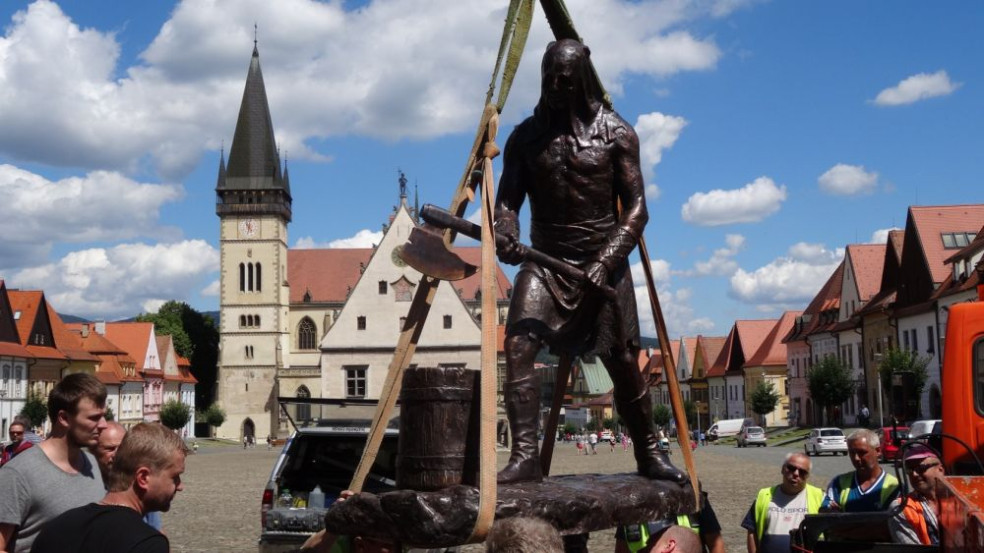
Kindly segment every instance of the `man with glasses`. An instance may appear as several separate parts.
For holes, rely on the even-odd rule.
[[[880,437],[874,432],[867,429],[860,429],[850,434],[847,439],[849,457],[856,470],[835,477],[828,486],[822,509],[828,512],[871,512],[887,510],[892,501],[899,496],[898,480],[892,475],[883,470],[879,464],[880,450]]]
[[[10,425],[8,431],[11,443],[4,447],[0,456],[0,465],[1,467],[17,455],[33,445],[30,441],[25,440],[25,432],[26,428],[23,423],[16,419]]]
[[[819,488],[806,483],[813,463],[804,453],[793,452],[787,454],[781,469],[782,481],[779,485],[761,489],[742,522],[741,526],[748,531],[747,538],[747,549],[749,553],[788,553],[790,549],[790,531],[798,527],[807,514],[817,514],[824,499],[824,492]]]
[[[889,529],[893,542],[904,544],[940,545],[940,530],[938,521],[939,507],[936,492],[936,484],[944,475],[944,467],[936,452],[921,443],[907,448],[903,458],[904,467],[913,489],[908,495],[904,508],[889,519]],[[892,505],[893,509],[901,503],[903,499],[896,499]]]

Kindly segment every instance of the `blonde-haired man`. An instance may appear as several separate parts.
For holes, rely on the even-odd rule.
[[[170,550],[168,540],[163,534],[144,523],[142,517],[149,511],[167,511],[176,493],[184,488],[180,476],[184,472],[187,450],[185,444],[174,432],[157,423],[142,423],[133,427],[127,434],[116,453],[109,476],[109,490],[101,501],[68,511],[45,525],[34,543],[32,553],[166,553]]]

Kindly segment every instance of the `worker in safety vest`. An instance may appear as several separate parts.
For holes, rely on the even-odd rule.
[[[641,524],[636,524],[620,526],[616,532],[616,542],[615,553],[637,553],[645,550],[651,538],[670,526],[675,525],[689,529],[698,535],[702,550],[706,553],[724,553],[724,542],[721,532],[721,527],[714,511],[708,500],[706,492],[703,492],[703,508],[697,513],[689,515],[681,515],[669,519]]]
[[[920,443],[907,447],[903,459],[904,468],[907,473],[913,489],[906,498],[904,507],[889,520],[889,529],[893,542],[905,544],[940,545],[940,531],[938,519],[940,512],[936,489],[937,482],[944,477],[944,467],[937,453],[927,446]],[[893,509],[904,501],[897,499],[892,504]]]
[[[828,486],[822,509],[829,512],[873,512],[887,509],[900,493],[898,480],[892,475],[883,470],[879,464],[880,450],[880,439],[876,433],[867,429],[860,429],[852,433],[847,439],[848,455],[856,470],[835,477]]]
[[[807,514],[817,514],[824,499],[824,492],[819,488],[806,483],[813,465],[811,461],[804,453],[793,452],[786,455],[784,462],[781,468],[782,484],[761,489],[742,522],[741,526],[747,530],[747,549],[749,553],[786,553],[790,551],[790,531],[798,527]]]

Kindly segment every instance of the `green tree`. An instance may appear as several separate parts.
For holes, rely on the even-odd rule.
[[[196,405],[206,407],[212,404],[217,377],[219,334],[216,323],[210,315],[200,313],[183,302],[171,300],[162,305],[158,312],[153,314],[144,314],[137,317],[138,321],[155,323],[155,334],[160,335],[172,335],[177,353],[191,361],[191,372],[198,381],[196,388]]]
[[[752,411],[763,417],[768,414],[774,411],[781,398],[780,394],[777,392],[773,383],[761,379],[750,396]]]
[[[827,355],[809,369],[807,377],[808,390],[813,401],[822,407],[827,414],[827,419],[831,420],[831,410],[847,401],[855,392],[856,384],[851,377],[850,369],[833,355]]]
[[[671,413],[669,408],[664,404],[657,404],[653,410],[653,422],[660,427],[665,427],[669,422],[671,418]]]
[[[697,414],[697,410],[695,402],[691,400],[684,400],[684,409],[688,424],[689,427],[696,427]]]
[[[585,425],[585,429],[589,431],[595,431],[599,430],[599,424],[598,419],[590,419]]]
[[[895,348],[890,348],[882,354],[882,358],[878,366],[879,376],[884,390],[891,390],[893,373],[911,373],[913,377],[913,393],[917,400],[916,410],[919,410],[919,400],[925,387],[928,377],[927,365],[930,361],[930,357],[920,357],[917,352],[905,349]],[[891,394],[887,394],[890,399]]]
[[[19,414],[27,417],[30,421],[33,428],[41,427],[47,418],[47,405],[44,398],[32,392],[28,396],[24,406]]]
[[[602,421],[602,427],[607,430],[613,430],[615,425],[615,420],[612,418],[604,418]]]
[[[208,424],[214,428],[220,427],[226,421],[226,414],[223,409],[214,403],[208,407],[204,414],[203,418]]]
[[[566,422],[563,426],[562,430],[564,434],[572,434],[570,435],[576,434],[577,430],[576,426],[570,422]]]
[[[160,410],[160,418],[163,425],[173,430],[178,430],[184,427],[188,423],[191,418],[191,410],[189,406],[176,400],[172,399],[164,403]]]
[[[111,422],[115,420],[115,415],[113,411],[109,406],[105,410],[105,418],[107,422]]]

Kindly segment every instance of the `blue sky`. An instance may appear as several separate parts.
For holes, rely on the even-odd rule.
[[[447,204],[466,160],[498,43],[507,0],[376,0],[369,2],[260,1],[121,2],[70,0],[0,3],[0,240],[0,274],[10,287],[43,288],[58,311],[96,318],[118,318],[149,310],[174,297],[203,310],[217,309],[218,221],[213,209],[219,149],[231,141],[257,23],[260,55],[278,141],[289,160],[294,207],[290,246],[370,246],[397,200],[397,169],[402,169],[425,203]],[[640,132],[651,216],[646,234],[671,335],[725,335],[735,319],[776,317],[785,309],[803,309],[836,266],[847,244],[883,241],[886,230],[904,226],[907,206],[980,203],[984,168],[984,37],[984,4],[977,2],[830,1],[820,2],[721,0],[683,1],[569,0],[569,8],[620,113]],[[539,13],[503,119],[500,142],[537,101],[539,59],[550,35]],[[644,333],[652,335],[651,317],[643,312]]]

